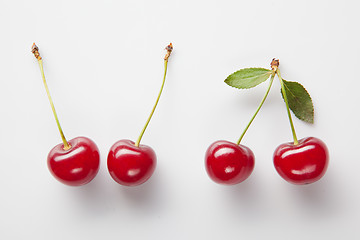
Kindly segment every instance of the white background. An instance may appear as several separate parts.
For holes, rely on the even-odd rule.
[[[161,1],[157,0],[117,1],[0,1],[0,82],[0,162],[0,239],[266,239],[354,239],[359,238],[360,203],[359,144],[359,71],[360,67],[359,2],[354,0],[253,1]],[[213,183],[207,176],[204,166],[204,154],[210,143],[221,139],[236,141],[255,110],[265,91],[267,82],[252,90],[237,90],[226,85],[223,81],[232,72],[245,67],[268,67],[273,57],[280,58],[280,67],[284,79],[301,82],[311,94],[315,108],[315,125],[310,125],[294,119],[298,137],[314,136],[323,140],[329,148],[330,164],[326,175],[317,183],[305,186],[296,186],[286,183],[276,172],[272,163],[273,150],[280,144],[292,140],[284,102],[281,98],[279,82],[275,81],[269,97],[242,142],[253,150],[256,157],[255,170],[248,180],[237,186],[223,186]],[[56,181],[47,170],[46,157],[51,148],[61,142],[43,86],[37,61],[30,52],[33,41],[37,43],[43,58],[48,84],[67,139],[83,135],[95,140],[101,152],[101,166],[98,176],[89,184],[82,187],[68,187]],[[106,161],[107,151],[115,141],[125,138],[136,140],[156,98],[162,80],[164,48],[171,41],[174,45],[174,51],[169,62],[168,74],[162,98],[141,143],[152,146],[157,154],[158,166],[152,178],[141,187],[127,188],[116,184],[107,172]]]

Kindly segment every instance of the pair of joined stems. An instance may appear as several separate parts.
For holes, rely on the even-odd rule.
[[[53,114],[55,118],[60,135],[64,146],[62,149],[67,150],[71,148],[71,146],[67,141],[64,134],[59,121],[53,102],[50,93],[45,77],[42,58],[41,57],[39,53],[38,48],[34,43],[32,47],[32,51],[37,59],[39,64],[42,77],[44,86],[46,90],[47,94],[52,110]],[[167,70],[168,59],[173,49],[173,47],[171,43],[166,47],[167,53],[164,59],[164,74],[162,84],[157,98],[149,117],[146,122],[146,123],[139,136],[135,144],[138,147],[145,131],[152,117],[160,98],[165,82]]]
[[[292,132],[294,143],[294,145],[297,145],[298,143],[297,137],[295,131],[290,111],[286,92],[282,77],[281,78],[280,72],[278,68],[276,68],[272,70],[272,72],[270,80],[269,85],[266,92],[257,109],[247,125],[244,130],[237,142],[237,145],[239,145],[245,134],[253,121],[264,103],[270,91],[275,75],[277,75],[279,79],[281,85],[281,89],[284,99],[286,106],[288,116]]]

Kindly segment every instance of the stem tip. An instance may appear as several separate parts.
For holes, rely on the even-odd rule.
[[[33,43],[31,52],[32,52],[37,60],[41,60],[42,59],[39,52],[39,48],[37,47],[35,43]]]
[[[171,42],[165,49],[166,51],[167,49],[167,52],[164,58],[165,61],[167,61],[170,56],[173,49],[173,46]]]
[[[279,59],[277,59],[273,58],[271,64],[270,63],[272,70],[276,71],[278,69],[279,65]]]

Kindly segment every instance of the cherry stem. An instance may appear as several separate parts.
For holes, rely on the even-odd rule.
[[[267,90],[255,113],[244,130],[239,139],[237,142],[237,145],[239,145],[245,134],[253,121],[261,108],[265,101],[268,95],[272,85],[275,76],[275,72],[274,70],[271,76],[270,82]]]
[[[284,83],[280,73],[280,70],[278,69],[276,69],[276,72],[280,81],[282,93],[283,93],[283,97],[285,102],[288,116],[292,132],[294,143],[294,145],[298,145],[298,141],[295,130],[292,119],[288,102],[287,95],[285,89]]]
[[[64,134],[61,127],[56,111],[51,97],[50,93],[45,77],[43,66],[43,62],[38,50],[38,48],[34,43],[32,47],[32,51],[37,59],[39,64],[42,77],[43,81],[51,107],[57,124],[64,146],[63,149],[66,150],[70,149],[71,147],[71,145],[67,142]]]
[[[164,74],[162,83],[158,96],[150,114],[150,115],[147,120],[145,125],[142,130],[135,144],[137,147],[140,145],[140,142],[147,127],[151,119],[159,101],[160,97],[162,93],[165,82],[167,70],[168,59],[173,49],[173,46],[171,42],[165,49],[167,50],[167,52],[164,58]]]

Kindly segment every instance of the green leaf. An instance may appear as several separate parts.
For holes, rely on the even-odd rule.
[[[241,89],[246,89],[254,87],[268,79],[272,72],[272,71],[267,69],[261,68],[245,68],[233,73],[226,78],[225,83],[233,87]]]
[[[295,115],[295,116],[301,120],[309,123],[313,123],[314,121],[314,110],[312,101],[310,96],[306,89],[300,84],[296,82],[294,82],[283,80],[284,85],[286,94],[288,101],[289,107]],[[282,97],[284,97],[282,92],[281,90]]]

